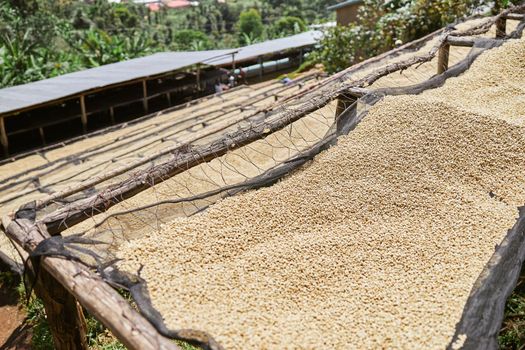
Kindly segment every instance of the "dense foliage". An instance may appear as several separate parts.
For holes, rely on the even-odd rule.
[[[159,12],[150,12],[146,6],[130,3],[111,3],[107,0],[96,0],[89,3],[79,0],[2,0],[0,4],[0,87],[16,85],[78,70],[167,50],[196,50],[235,47],[306,30],[306,24],[327,20],[332,14],[325,9],[332,0],[296,0],[290,1],[268,0],[231,0],[222,4],[214,0],[200,0],[198,6],[185,9],[172,10],[164,9]]]
[[[509,0],[496,0],[496,2],[487,0],[459,0],[455,1],[445,0],[364,0],[364,4],[358,12],[359,24],[355,24],[345,27],[337,27],[327,30],[320,50],[310,59],[324,64],[327,71],[331,73],[339,71],[366,58],[371,57],[388,50],[399,44],[405,43],[421,37],[455,21],[480,11],[487,11],[492,5],[498,10],[509,5]]]

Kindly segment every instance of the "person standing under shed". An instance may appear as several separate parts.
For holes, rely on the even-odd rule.
[[[235,77],[233,72],[230,72],[229,81],[229,87],[231,88],[235,87]]]

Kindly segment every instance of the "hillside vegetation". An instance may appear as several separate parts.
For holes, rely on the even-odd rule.
[[[293,34],[307,30],[307,25],[335,20],[334,13],[327,10],[327,6],[342,0],[233,0],[221,4],[214,0],[201,0],[198,6],[185,9],[150,12],[145,6],[128,3],[117,4],[102,0],[97,0],[91,5],[79,0],[5,0],[0,3],[0,87],[12,86],[55,76],[66,73],[168,50],[200,50],[235,47]],[[408,41],[421,36],[493,2],[486,0],[366,0],[360,14],[361,24],[345,28],[329,28],[321,49],[310,58],[310,63],[323,63],[329,72],[338,71],[356,62],[393,47],[396,41]],[[507,0],[497,0],[500,7],[506,5]]]

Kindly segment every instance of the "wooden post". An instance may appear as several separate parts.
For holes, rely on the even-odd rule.
[[[46,141],[44,131],[42,127],[40,127],[39,130],[40,137],[42,142],[44,146],[46,145]]]
[[[499,39],[504,38],[506,35],[506,18],[502,17],[501,17],[496,20],[496,38]]]
[[[110,118],[112,125],[116,124],[115,119],[114,111],[114,107],[110,107],[109,110]]]
[[[0,142],[2,145],[2,146],[5,158],[6,157],[9,155],[8,146],[8,138],[5,127],[4,117],[0,117]]]
[[[260,67],[259,74],[260,81],[263,81],[264,66],[263,65],[262,57],[258,57],[258,62]]]
[[[232,53],[232,70],[234,71],[236,69],[235,58],[235,53]]]
[[[303,49],[300,49],[299,62],[301,66],[303,62],[303,58],[304,52],[303,54]]]
[[[172,106],[171,99],[171,93],[169,92],[167,93],[166,94],[167,99],[168,103],[169,108],[170,107]]]
[[[438,55],[437,72],[438,74],[442,74],[444,72],[448,69],[449,57],[450,48],[450,44],[446,43],[444,43],[442,47],[439,50]]]
[[[125,300],[102,279],[83,266],[71,260],[51,257],[45,257],[40,260],[40,271],[47,270],[52,277],[56,279],[55,283],[62,285],[65,289],[78,299],[87,310],[102,323],[130,350],[181,350],[175,343],[160,335],[156,329]],[[24,219],[20,219],[13,221],[8,217],[2,217],[2,223],[6,234],[25,250],[29,252],[33,251],[40,242],[50,235],[40,226],[36,226]],[[82,348],[72,347],[68,349],[84,349]]]
[[[85,96],[81,94],[80,98],[81,116],[81,120],[83,129],[83,133],[86,133],[87,131],[87,115],[85,103]]]
[[[82,309],[73,296],[44,268],[40,268],[37,272],[38,273],[37,282],[35,286],[35,293],[43,302],[46,313],[46,316],[53,339],[55,349],[59,350],[88,349],[86,334],[87,328]],[[38,259],[32,260],[32,266],[39,264]]]
[[[147,114],[149,110],[148,101],[147,96],[148,98],[147,87],[147,81],[145,80],[142,81],[143,91],[143,108],[145,113]]]
[[[196,78],[197,90],[200,91],[201,91],[201,81],[200,76],[201,70],[200,72],[200,67],[198,64],[197,67]]]

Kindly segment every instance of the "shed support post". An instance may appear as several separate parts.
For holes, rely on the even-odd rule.
[[[110,118],[111,122],[113,125],[116,124],[115,120],[114,107],[110,107],[109,110]]]
[[[200,93],[201,89],[201,72],[200,67],[201,66],[197,65],[196,79],[197,89]]]
[[[259,69],[259,77],[260,81],[263,81],[264,67],[262,57],[258,57]]]
[[[168,102],[168,106],[170,107],[172,106],[171,99],[171,94],[169,91],[167,94],[166,92],[166,97]]]
[[[81,94],[80,99],[81,115],[81,119],[83,131],[83,133],[86,133],[87,131],[87,115],[85,103],[85,96]]]
[[[233,53],[232,56],[232,69],[234,72],[236,68],[235,59],[235,53]]]
[[[40,137],[42,142],[45,147],[46,143],[46,142],[44,130],[41,126],[39,129],[39,131]]]
[[[143,108],[145,113],[147,114],[149,111],[148,101],[147,96],[148,98],[147,85],[147,81],[145,80],[142,81],[143,95]]]
[[[502,17],[501,17],[496,20],[496,38],[500,39],[505,37],[506,35],[506,18]]]
[[[301,66],[303,62],[303,58],[304,52],[303,54],[303,49],[300,49],[299,59],[299,63]]]
[[[35,289],[37,296],[43,301],[50,330],[52,334],[55,349],[60,350],[73,350],[71,349],[87,350],[88,348],[86,333],[87,333],[87,328],[82,309],[73,296],[44,268],[39,268]],[[36,267],[39,262],[36,259],[32,259],[32,265]]]
[[[8,150],[8,138],[7,133],[5,127],[4,117],[0,117],[0,142],[2,145],[4,156],[7,157],[9,153]]]
[[[448,69],[449,57],[450,48],[450,44],[446,43],[439,49],[438,56],[438,63],[437,72],[438,74],[442,74],[444,72]]]

